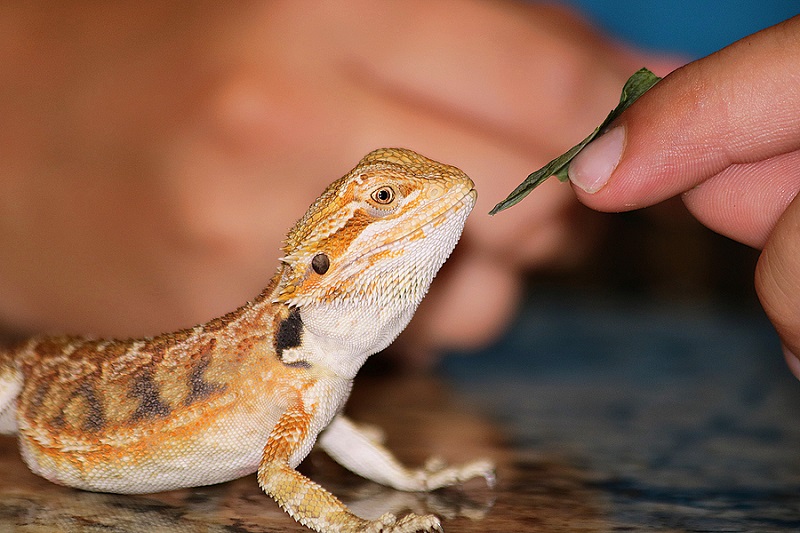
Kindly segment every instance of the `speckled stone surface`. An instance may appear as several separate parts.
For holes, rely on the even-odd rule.
[[[539,466],[555,462],[575,469],[598,505],[604,531],[776,532],[800,531],[800,385],[785,368],[776,335],[760,312],[740,312],[691,304],[659,304],[544,293],[535,295],[509,334],[500,344],[474,358],[446,361],[446,376],[471,403],[481,407],[511,435],[511,448]]]
[[[431,453],[456,461],[481,456],[492,457],[498,464],[498,486],[490,490],[478,481],[430,495],[404,494],[369,483],[345,471],[317,452],[301,466],[304,472],[345,500],[359,515],[377,516],[388,510],[438,513],[449,532],[525,531],[558,532],[650,531],[655,532],[779,532],[800,530],[800,384],[785,370],[774,334],[762,316],[691,305],[660,304],[545,293],[535,294],[503,341],[481,353],[447,357],[438,376],[366,375],[358,379],[349,411],[354,418],[384,427],[390,445],[406,463],[421,463]],[[215,486],[140,496],[96,494],[55,486],[29,473],[20,460],[14,439],[0,436],[0,531],[175,532],[262,532],[303,531],[258,489],[254,476]]]

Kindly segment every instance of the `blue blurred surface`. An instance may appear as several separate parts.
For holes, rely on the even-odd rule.
[[[447,357],[442,368],[445,376],[473,408],[489,413],[504,426],[519,453],[558,458],[577,468],[608,501],[609,522],[615,531],[800,531],[800,385],[785,368],[777,338],[762,313],[721,308],[698,303],[669,303],[577,294],[568,290],[551,291],[536,289],[512,328],[498,344],[480,353]]]
[[[723,2],[711,0],[682,0],[660,1],[622,0],[561,0],[566,4],[576,7],[604,30],[629,43],[651,50],[657,50],[681,54],[690,59],[695,59],[709,54],[745,36],[789,18],[800,13],[800,3],[796,0],[738,0]]]

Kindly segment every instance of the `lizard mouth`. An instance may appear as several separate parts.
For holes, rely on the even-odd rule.
[[[447,204],[437,211],[424,222],[417,227],[403,234],[344,263],[341,266],[345,268],[353,264],[371,256],[384,251],[388,248],[401,242],[413,239],[414,235],[440,225],[444,219],[459,209],[467,209],[464,219],[465,221],[475,204],[477,197],[477,191],[473,186],[465,193]]]
[[[477,198],[477,192],[473,187],[464,194],[435,213],[424,223],[418,227],[383,245],[379,249],[397,242],[407,239],[416,233],[424,230],[433,225],[437,225],[449,215],[453,213],[458,209],[467,208],[469,213],[474,205]]]

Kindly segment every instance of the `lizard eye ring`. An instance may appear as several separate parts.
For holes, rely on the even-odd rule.
[[[395,191],[389,186],[383,186],[372,192],[371,197],[375,202],[381,205],[387,205],[393,202],[395,198]]]
[[[329,258],[326,254],[322,253],[318,253],[312,258],[311,265],[313,269],[316,273],[320,275],[325,274],[328,270],[330,266],[330,262]]]

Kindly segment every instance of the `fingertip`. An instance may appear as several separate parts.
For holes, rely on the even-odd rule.
[[[569,167],[568,174],[571,183],[588,194],[594,194],[603,188],[608,182],[621,159],[624,147],[626,134],[624,126],[618,126],[605,133],[591,142],[574,158]]]
[[[800,379],[800,360],[797,355],[800,351],[800,306],[797,302],[796,294],[800,291],[800,251],[800,200],[792,202],[781,218],[769,238],[756,266],[755,279],[755,288],[767,316],[775,328],[783,344],[783,352],[787,365],[794,376]]]
[[[794,377],[800,380],[800,359],[794,353],[784,346],[783,351],[784,356],[787,365]]]

